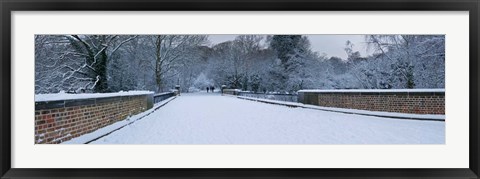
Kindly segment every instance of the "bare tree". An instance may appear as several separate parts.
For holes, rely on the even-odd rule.
[[[177,62],[185,56],[190,52],[192,52],[194,48],[207,42],[208,37],[204,35],[158,35],[153,37],[154,41],[156,62],[155,63],[155,73],[157,88],[157,92],[163,91],[163,86],[165,79],[171,77],[176,75],[168,74],[177,68],[178,68],[180,63]]]
[[[84,58],[84,62],[77,67],[65,66],[71,70],[65,74],[65,81],[73,77],[77,74],[83,77],[79,79],[88,82],[84,85],[84,89],[92,89],[96,92],[108,92],[107,75],[107,64],[110,56],[118,50],[121,46],[137,37],[135,36],[127,36],[122,38],[117,35],[69,35],[65,37],[70,41],[72,46],[76,53]]]
[[[392,83],[391,87],[400,88],[415,88],[419,85],[423,87],[433,86],[438,87],[442,86],[444,79],[442,73],[445,72],[435,67],[440,66],[444,69],[444,55],[445,51],[444,44],[444,36],[432,35],[366,35],[366,41],[370,48],[374,49],[376,54],[376,58],[387,60],[387,62],[383,62],[385,65],[377,70],[383,71],[384,75],[390,75],[389,83]],[[423,85],[429,83],[425,77],[427,76],[436,80],[433,80],[438,84]],[[434,61],[439,64],[430,64]],[[435,73],[436,77],[429,73]],[[395,83],[401,83],[400,85],[396,85]]]

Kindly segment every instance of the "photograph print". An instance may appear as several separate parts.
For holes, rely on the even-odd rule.
[[[34,36],[35,48],[35,95],[34,144],[147,144],[151,145],[170,144],[272,144],[317,145],[340,144],[445,144],[445,35],[441,34],[280,34],[153,34],[147,35],[87,34],[38,34]]]

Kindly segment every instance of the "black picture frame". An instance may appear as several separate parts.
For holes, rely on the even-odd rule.
[[[479,76],[478,50],[479,44],[478,37],[479,17],[478,13],[480,9],[478,0],[357,0],[224,0],[145,0],[141,1],[115,0],[74,0],[70,1],[54,0],[0,0],[1,10],[1,46],[0,50],[1,58],[1,76],[0,81],[1,91],[0,112],[1,116],[0,125],[0,177],[5,178],[52,178],[56,177],[63,178],[143,178],[304,178],[308,177],[321,178],[369,178],[373,177],[382,178],[437,178],[441,177],[462,178],[476,178],[480,177],[479,168],[479,124],[478,120],[479,114],[478,106],[479,98],[478,92]],[[243,169],[228,169],[224,168],[208,169],[99,169],[29,169],[11,168],[11,119],[12,101],[11,96],[12,92],[11,49],[11,11],[124,11],[126,10],[145,11],[175,11],[179,10],[190,11],[202,11],[206,10],[217,11],[223,10],[232,11],[275,11],[279,10],[294,11],[469,11],[469,41],[470,85],[469,94],[470,98],[469,131],[469,168],[445,169],[432,169],[428,168],[416,169],[374,169],[370,168],[342,169],[287,169],[283,168]]]

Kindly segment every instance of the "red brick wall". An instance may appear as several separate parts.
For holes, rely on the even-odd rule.
[[[345,108],[352,109],[356,109],[374,111],[394,112],[401,113],[424,114],[445,114],[445,98],[444,93],[434,92],[416,92],[380,93],[323,93],[307,92],[299,95],[303,103],[327,107]]]
[[[222,94],[233,95],[238,95],[238,93],[242,90],[236,89],[223,89],[222,92]]]
[[[35,117],[35,144],[57,144],[94,131],[98,129],[125,119],[129,116],[137,114],[146,110],[149,108],[147,101],[148,95],[139,95],[135,96],[128,96],[88,99],[59,101],[47,102],[36,102]]]

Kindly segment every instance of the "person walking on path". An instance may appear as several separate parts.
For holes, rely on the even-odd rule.
[[[208,94],[210,87],[206,87],[207,91]]]

